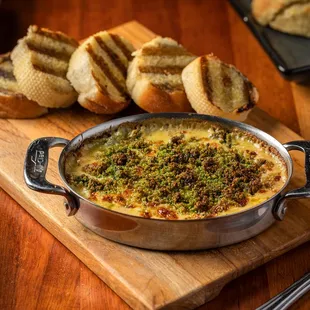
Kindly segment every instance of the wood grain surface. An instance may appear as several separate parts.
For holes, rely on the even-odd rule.
[[[28,1],[4,0],[0,13],[0,28],[6,39],[0,38],[2,52],[12,47],[17,38],[23,35],[28,25],[33,23],[64,31],[79,38],[83,38],[91,33],[111,27],[134,18],[143,23],[154,31],[163,35],[168,35],[180,41],[192,51],[198,54],[213,52],[225,60],[236,64],[254,82],[261,92],[260,107],[305,137],[309,136],[307,112],[309,93],[308,88],[294,85],[285,81],[280,77],[263,51],[243,24],[225,1],[154,1],[147,3],[143,1],[57,1]],[[0,230],[1,235],[0,248],[0,308],[7,309],[128,309],[127,305],[109,289],[96,276],[23,210],[5,193],[0,192],[0,211],[1,215]],[[292,283],[309,269],[309,243],[248,274],[229,284],[215,300],[202,307],[206,309],[253,309]],[[309,296],[308,295],[292,308],[297,309],[309,309]],[[95,116],[88,116],[94,119],[94,124],[98,121]],[[1,139],[6,139],[4,128]],[[82,125],[75,130],[83,129]],[[36,126],[35,121],[31,126]]]

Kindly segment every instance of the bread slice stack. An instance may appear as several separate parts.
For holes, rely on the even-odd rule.
[[[187,96],[194,110],[198,113],[207,114],[228,118],[235,120],[244,121],[250,111],[258,101],[259,95],[257,90],[249,80],[239,71],[234,66],[224,63],[215,56],[208,55],[197,58],[186,67],[182,73],[182,78]]]
[[[13,72],[13,66],[12,62],[10,58],[10,52],[4,55],[0,55],[0,118],[35,118],[40,116],[48,112],[47,108],[39,106],[36,102],[29,100],[21,93],[20,89]]]
[[[127,90],[126,83],[128,62],[132,59],[131,53],[135,50],[131,43],[122,37],[105,31],[102,31],[88,38],[74,53],[70,61],[69,70],[67,76],[78,93],[78,101],[82,106],[91,111],[100,114],[113,114],[122,110],[127,107],[131,99]]]
[[[17,80],[21,92],[30,100],[36,101],[39,105],[52,108],[67,107],[73,104],[76,100],[77,94],[66,77],[70,58],[72,54],[79,45],[77,41],[60,32],[57,32],[35,26],[30,26],[26,37],[22,38],[14,49],[11,56],[14,67],[14,74]]]
[[[181,78],[181,74],[184,67],[190,63],[196,57],[175,41],[169,38],[156,37],[156,38],[142,46],[140,50],[136,51],[133,55],[135,56],[128,69],[127,86],[129,93],[136,104],[146,111],[151,112],[188,112],[193,110],[186,96]]]
[[[77,41],[61,32],[54,31],[36,26],[29,26],[27,35],[20,40],[10,55],[0,56],[0,117],[26,118],[39,116],[47,112],[47,108],[63,108],[72,105],[76,100],[85,108],[98,114],[115,114],[127,107],[131,100],[147,112],[195,112],[225,117],[243,121],[258,100],[258,92],[251,82],[233,66],[224,63],[212,55],[197,57],[190,53],[181,45],[170,38],[157,37],[143,45],[139,50],[135,51],[131,43],[121,36],[105,31],[98,32],[86,39],[80,46]]]

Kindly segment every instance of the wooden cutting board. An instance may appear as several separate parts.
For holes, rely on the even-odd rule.
[[[138,249],[114,243],[98,236],[82,226],[75,218],[66,216],[62,197],[47,195],[32,191],[25,186],[23,179],[23,163],[27,147],[32,140],[45,136],[56,136],[70,139],[86,129],[107,120],[107,116],[98,116],[87,111],[77,105],[70,109],[55,111],[37,120],[0,120],[0,186],[57,238],[131,306],[135,309],[192,309],[215,297],[229,281],[309,240],[310,236],[310,200],[290,201],[288,211],[284,221],[275,223],[272,227],[258,236],[242,243],[214,250],[190,252],[157,252]],[[251,113],[247,122],[267,132],[282,142],[302,139],[298,135],[257,108]],[[129,39],[137,48],[156,35],[137,22],[130,22],[113,29],[112,31]],[[295,174],[289,187],[294,188],[302,186],[304,182],[303,154],[293,152]],[[50,155],[49,169],[47,177],[52,183],[61,184],[57,169],[57,161],[60,150],[52,149]],[[127,115],[140,111],[133,105],[121,115]]]

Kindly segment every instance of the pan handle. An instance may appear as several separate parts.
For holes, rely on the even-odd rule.
[[[24,166],[24,179],[28,187],[33,190],[41,192],[46,193],[57,195],[61,195],[65,197],[67,201],[65,204],[66,210],[68,216],[74,215],[78,211],[78,206],[75,199],[69,192],[66,188],[56,185],[52,184],[46,180],[46,173],[48,165],[48,161],[49,149],[53,147],[60,146],[64,146],[68,144],[69,140],[61,138],[53,137],[44,137],[36,140],[32,142],[28,148],[26,155]]]
[[[274,217],[278,220],[283,220],[287,208],[286,206],[286,202],[288,199],[309,198],[310,196],[310,141],[299,140],[301,141],[295,141],[289,142],[282,145],[289,151],[294,150],[298,150],[304,152],[305,156],[305,167],[306,183],[303,187],[289,191],[280,197],[273,209],[273,213]]]

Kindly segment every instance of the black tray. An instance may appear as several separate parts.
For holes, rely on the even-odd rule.
[[[263,47],[279,71],[286,79],[300,83],[310,83],[310,39],[302,37],[287,34],[274,30],[269,27],[264,27],[256,22],[251,13],[251,0],[230,0],[230,3],[250,29]]]

